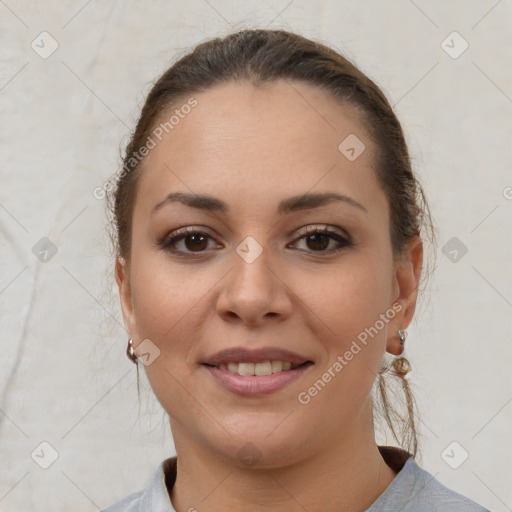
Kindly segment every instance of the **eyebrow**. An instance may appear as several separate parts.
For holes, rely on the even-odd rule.
[[[336,193],[311,193],[294,196],[281,201],[278,206],[278,214],[287,214],[292,212],[316,208],[326,205],[335,201],[342,201],[363,211],[368,213],[367,209],[361,204],[349,196]],[[221,200],[212,196],[204,194],[192,194],[180,192],[174,192],[169,194],[161,201],[154,206],[152,213],[153,214],[165,205],[175,202],[179,202],[187,206],[198,209],[207,211],[218,212],[224,214],[228,213],[229,209],[228,205]]]

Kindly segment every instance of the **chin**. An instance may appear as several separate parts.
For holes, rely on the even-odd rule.
[[[239,429],[230,436],[226,435],[223,441],[217,440],[210,440],[209,444],[219,455],[228,459],[230,464],[235,464],[241,468],[267,469],[285,467],[296,462],[305,456],[305,447],[310,446],[303,429],[294,428],[293,431],[285,429],[282,424],[276,428],[277,423],[269,424],[265,423],[245,429]],[[298,427],[295,422],[294,427]]]

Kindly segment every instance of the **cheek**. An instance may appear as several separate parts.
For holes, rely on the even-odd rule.
[[[132,289],[134,304],[134,310],[137,316],[137,324],[141,335],[148,337],[151,335],[160,341],[166,333],[172,336],[173,331],[178,327],[181,319],[186,320],[188,314],[193,313],[194,307],[198,306],[204,293],[204,289],[208,284],[201,276],[199,271],[192,265],[172,265],[158,254],[148,252],[140,258],[138,267],[134,267],[132,278]]]
[[[200,323],[197,317],[201,307],[201,299],[204,295],[206,283],[199,279],[191,279],[192,266],[187,267],[189,271],[183,271],[168,263],[162,264],[160,257],[156,258],[149,254],[145,257],[144,264],[134,269],[132,280],[132,290],[137,328],[140,339],[150,339],[160,350],[158,357],[149,365],[144,367],[147,378],[157,399],[170,416],[174,418],[182,410],[194,410],[194,402],[183,390],[183,384],[190,378],[191,368],[187,364],[196,334],[197,327]]]
[[[298,272],[291,278],[294,285],[294,290],[301,299],[315,314],[319,321],[323,322],[334,344],[339,344],[341,349],[365,329],[375,324],[381,314],[385,312],[390,305],[389,300],[391,281],[391,273],[389,263],[384,253],[381,257],[375,257],[375,250],[354,252],[341,259],[338,264],[320,269],[314,273]]]
[[[307,406],[312,415],[333,415],[333,425],[344,424],[349,421],[355,410],[367,403],[368,397],[376,378],[384,354],[387,335],[387,323],[380,320],[381,316],[389,307],[390,270],[383,261],[372,257],[365,258],[361,252],[354,258],[329,271],[329,276],[316,275],[314,288],[309,282],[309,290],[315,289],[314,293],[304,294],[303,298],[316,313],[317,321],[312,330],[316,330],[317,338],[322,344],[327,356],[322,363],[322,367],[307,384],[303,391],[311,400]],[[306,287],[308,279],[303,278],[302,286]],[[320,332],[325,332],[326,336],[321,336]]]
[[[159,363],[171,372],[183,374],[190,371],[190,365],[194,364],[196,342],[207,338],[208,317],[212,309],[210,294],[226,272],[223,268],[197,264],[174,264],[158,255],[147,252],[142,266],[142,258],[134,271],[132,279],[132,289],[137,327],[140,339],[151,339],[160,349]],[[150,367],[146,367],[148,374],[155,370]]]

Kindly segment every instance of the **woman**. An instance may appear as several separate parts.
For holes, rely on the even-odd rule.
[[[116,275],[124,321],[130,337],[126,353],[135,362],[142,362],[154,393],[169,416],[177,457],[168,458],[158,466],[148,487],[109,507],[106,511],[202,511],[239,510],[260,511],[486,511],[483,507],[447,488],[415,463],[417,448],[413,402],[405,376],[410,367],[403,354],[407,328],[414,314],[423,262],[423,233],[431,225],[422,189],[413,173],[400,125],[381,90],[352,64],[328,47],[282,30],[246,30],[201,44],[166,71],[148,95],[110,199],[115,229]],[[380,391],[380,405],[394,434],[393,411],[387,399],[385,373],[402,382],[409,413],[402,448],[377,446],[374,433],[375,389]]]

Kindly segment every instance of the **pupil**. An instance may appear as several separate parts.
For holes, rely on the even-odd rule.
[[[200,234],[194,234],[196,235],[192,235],[188,236],[185,242],[188,250],[200,249],[205,248],[201,246],[201,242],[203,245],[206,238],[204,235]],[[198,240],[192,244],[187,243],[192,239],[197,239],[199,238],[201,240]]]
[[[314,244],[316,239],[316,242],[318,242],[318,239],[322,239],[323,237],[324,243],[327,239],[327,246],[328,244],[328,237],[322,234],[312,234],[314,235],[310,235],[309,240],[311,240],[313,239]],[[324,249],[326,248],[326,244],[325,243],[323,244],[319,244],[322,246],[320,247],[317,246],[316,249]],[[315,249],[315,247],[311,247],[314,249]]]

